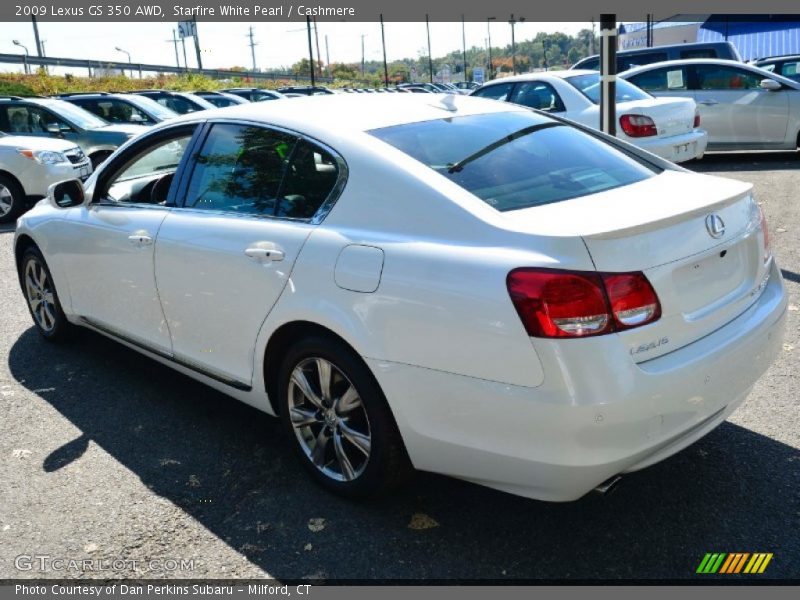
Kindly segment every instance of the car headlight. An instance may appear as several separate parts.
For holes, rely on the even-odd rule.
[[[59,152],[54,151],[36,150],[31,150],[22,148],[17,151],[22,155],[41,164],[52,164],[69,163],[69,161],[65,155]]]

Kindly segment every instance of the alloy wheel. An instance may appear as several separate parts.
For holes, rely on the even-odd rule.
[[[1,183],[0,184],[0,217],[4,217],[10,213],[12,209],[14,200],[10,189]]]
[[[24,276],[24,283],[28,302],[32,313],[37,324],[44,332],[51,332],[56,326],[56,309],[53,288],[46,270],[39,260],[32,258],[26,264]]]
[[[371,447],[371,432],[367,412],[355,387],[341,370],[328,360],[317,357],[303,359],[293,368],[288,386],[289,417],[296,437],[304,453],[316,468],[328,477],[337,481],[351,481],[358,478],[365,470],[370,457]]]

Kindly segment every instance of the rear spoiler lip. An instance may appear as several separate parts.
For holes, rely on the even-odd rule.
[[[662,218],[623,228],[602,232],[587,234],[581,236],[584,240],[621,238],[646,232],[656,227],[668,226],[690,218],[705,215],[733,204],[752,194],[753,184],[741,182],[745,189],[737,193],[702,206]],[[739,235],[743,229],[732,235]]]

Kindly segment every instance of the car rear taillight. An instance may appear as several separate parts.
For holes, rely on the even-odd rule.
[[[696,109],[695,112],[693,124],[693,128],[698,128],[700,125],[700,114],[698,109]]]
[[[647,137],[657,135],[657,130],[654,121],[648,116],[629,114],[624,114],[619,119],[620,124],[625,134],[631,137]]]
[[[508,292],[528,334],[535,337],[560,338],[588,337],[641,326],[654,321],[660,317],[661,309],[657,295],[643,273],[600,273],[539,268],[520,268],[510,272],[507,278]]]

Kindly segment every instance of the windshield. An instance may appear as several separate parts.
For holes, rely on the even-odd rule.
[[[109,126],[108,122],[82,108],[65,101],[58,100],[54,100],[44,105],[50,108],[60,116],[82,129],[94,129]]]
[[[531,111],[482,114],[399,125],[370,131],[372,135],[409,155],[470,192],[499,211],[508,211],[567,200],[638,182],[654,175],[657,171],[598,139],[570,126]]]
[[[124,97],[137,107],[161,120],[171,119],[178,116],[177,113],[162,105],[150,98],[133,94]]]
[[[600,97],[600,77],[599,73],[593,73],[565,78],[567,82],[577,89],[592,102],[599,105]],[[654,97],[630,83],[617,77],[616,82],[616,103],[631,101],[650,99]]]

